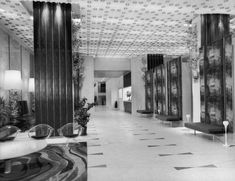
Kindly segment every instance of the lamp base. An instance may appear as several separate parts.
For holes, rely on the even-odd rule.
[[[223,144],[224,147],[229,147],[231,146],[227,144]]]

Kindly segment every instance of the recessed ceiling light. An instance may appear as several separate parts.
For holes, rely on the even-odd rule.
[[[0,8],[0,12],[4,12],[6,11]]]
[[[74,23],[81,23],[81,19],[80,18],[77,18],[73,19]]]

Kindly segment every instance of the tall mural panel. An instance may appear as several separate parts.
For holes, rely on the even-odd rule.
[[[201,99],[201,122],[209,124],[222,125],[224,120],[228,120],[230,122],[229,126],[229,130],[232,131],[233,129],[233,96],[232,98],[233,90],[232,63],[233,57],[231,35],[224,38],[213,42],[211,46],[204,47],[201,53],[200,66],[200,77]]]
[[[168,115],[179,116],[177,117],[182,117],[182,92],[181,65],[181,58],[179,57],[168,62],[167,65],[167,79],[168,105]]]
[[[157,114],[164,115],[166,114],[166,92],[165,73],[165,67],[162,63],[162,65],[156,67],[155,72],[156,72],[155,77],[155,82],[154,80],[156,90],[155,93],[155,101],[156,109],[155,111]]]
[[[154,109],[153,106],[154,108],[153,101],[153,72],[154,71],[150,70],[146,72],[145,75],[145,96],[146,110],[151,111],[155,110]]]
[[[205,123],[208,123],[220,125],[220,123],[224,116],[223,106],[223,75],[222,48],[222,41],[216,41],[209,47],[207,47],[207,58],[205,59],[205,63],[204,65],[206,69],[205,80],[205,90],[206,108]]]

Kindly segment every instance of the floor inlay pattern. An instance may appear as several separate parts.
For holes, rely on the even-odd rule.
[[[190,152],[185,152],[185,153],[171,154],[159,154],[159,156],[167,156],[180,155],[194,155]]]
[[[177,170],[182,170],[196,168],[216,168],[218,167],[212,164],[209,165],[204,165],[196,167],[173,167]]]
[[[118,111],[106,110],[97,110],[92,116],[91,120],[98,135],[89,135],[88,148],[88,181],[103,181],[107,180],[114,181],[172,181],[219,181],[223,180],[230,181],[234,181],[235,175],[235,162],[234,157],[235,153],[235,149],[224,147],[223,142],[208,140],[201,136],[191,136],[191,130],[180,127],[169,127],[161,124],[159,120],[135,116]],[[235,143],[229,142],[229,144],[235,145]],[[89,146],[98,144],[101,146]],[[94,138],[100,138],[96,141]],[[91,134],[95,133],[92,130]]]
[[[108,166],[104,164],[101,165],[90,166],[87,168],[106,168]]]
[[[103,155],[103,153],[90,153],[92,154],[88,154],[91,155]]]

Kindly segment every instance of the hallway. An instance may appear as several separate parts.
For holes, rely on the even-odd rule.
[[[129,114],[117,111],[96,108],[88,125],[88,133],[89,137],[88,146],[88,181],[119,181],[124,180],[143,181],[164,180],[168,181],[172,180],[176,181],[209,180],[218,181],[222,180],[231,181],[235,179],[235,146],[227,148],[222,146],[222,142],[218,139],[212,140],[211,136],[201,134],[193,135],[193,131],[183,127],[173,128],[153,118],[144,118],[140,116],[133,116]]]

